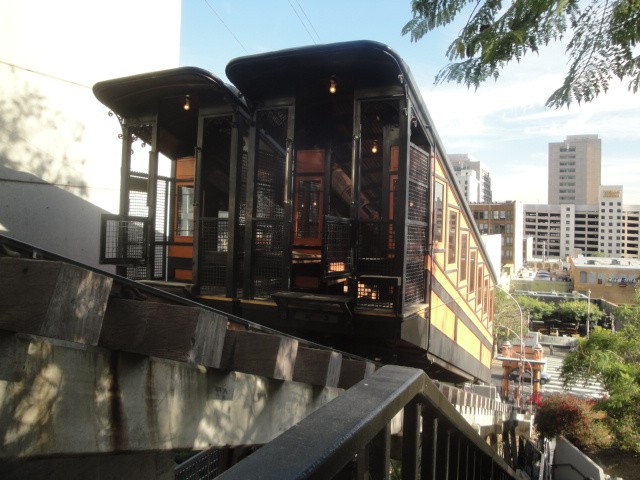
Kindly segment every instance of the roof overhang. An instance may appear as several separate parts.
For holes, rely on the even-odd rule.
[[[143,116],[157,112],[162,100],[169,98],[184,98],[189,94],[192,104],[200,106],[207,106],[227,103],[245,108],[245,103],[235,88],[227,84],[206,70],[194,67],[182,67],[173,69],[147,73],[103,81],[96,83],[93,88],[94,95],[107,107],[123,118]]]

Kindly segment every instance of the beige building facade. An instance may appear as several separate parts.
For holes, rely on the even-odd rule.
[[[481,235],[501,235],[501,268],[508,267],[513,273],[522,267],[524,257],[523,228],[523,203],[515,201],[504,202],[469,204]]]
[[[570,258],[572,280],[575,290],[585,294],[589,294],[591,298],[600,298],[615,304],[621,304],[632,303],[635,298],[635,293],[640,275],[640,259],[619,258],[587,257],[580,256]]]

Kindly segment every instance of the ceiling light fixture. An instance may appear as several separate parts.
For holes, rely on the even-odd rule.
[[[329,87],[329,92],[332,94],[336,93],[337,89],[335,78],[333,75],[330,80]]]

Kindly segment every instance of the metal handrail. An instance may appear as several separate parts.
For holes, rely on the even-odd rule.
[[[330,479],[342,471],[345,466],[358,457],[368,458],[377,465],[380,478],[387,478],[390,452],[389,441],[382,442],[386,462],[366,454],[366,449],[381,436],[390,438],[390,421],[404,409],[402,449],[403,478],[419,478],[418,468],[422,470],[422,478],[442,478],[443,469],[457,468],[457,478],[516,478],[514,470],[486,443],[455,409],[421,369],[387,365],[378,370],[375,374],[362,381],[219,476],[219,480],[274,479]],[[451,467],[450,447],[456,443],[458,467]],[[460,461],[464,457],[465,466],[466,475],[462,472]],[[490,472],[490,477],[480,475],[479,471]]]

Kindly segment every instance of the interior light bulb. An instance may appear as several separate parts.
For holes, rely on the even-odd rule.
[[[330,80],[329,92],[332,94],[336,93],[337,89],[335,80],[332,77]]]

